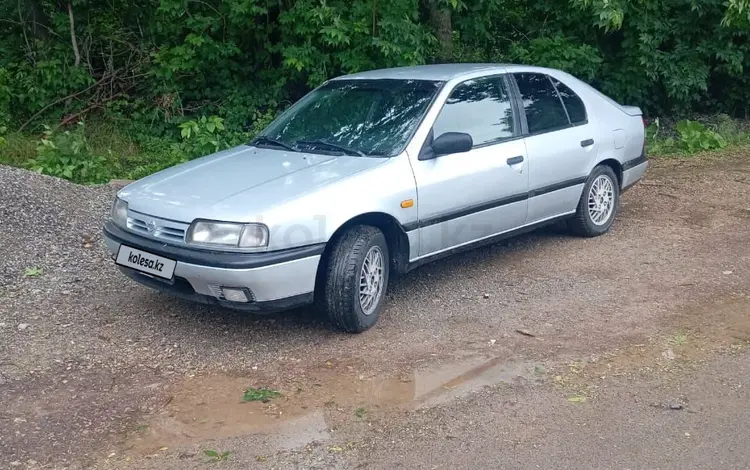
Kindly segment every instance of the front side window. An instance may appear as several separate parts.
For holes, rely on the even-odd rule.
[[[585,106],[580,97],[567,86],[561,82],[553,78],[551,79],[560,96],[568,113],[571,124],[579,124],[587,121],[587,114]]]
[[[437,81],[394,79],[360,80],[333,80],[312,92],[295,106],[283,114],[261,133],[261,137],[274,140],[296,150],[313,151],[319,150],[335,152],[339,149],[348,149],[357,154],[388,157],[397,154],[408,142],[442,83]]]
[[[470,134],[475,146],[486,144],[514,137],[514,131],[512,107],[510,97],[502,77],[492,77],[470,80],[457,85],[444,105],[433,126],[433,132],[435,139],[445,132],[461,132]]]
[[[558,94],[549,78],[545,74],[531,73],[516,73],[514,77],[518,86],[526,116],[529,133],[534,134],[565,127],[569,125],[568,117]]]

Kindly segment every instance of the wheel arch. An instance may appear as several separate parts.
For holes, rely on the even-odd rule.
[[[609,166],[614,172],[617,178],[618,188],[622,189],[623,177],[623,173],[622,164],[617,160],[613,158],[608,158],[599,162],[596,166]]]
[[[316,276],[316,292],[324,280],[327,267],[327,263],[336,240],[350,228],[360,225],[366,225],[375,227],[382,231],[388,244],[391,271],[398,274],[406,272],[408,268],[410,244],[407,234],[400,222],[392,215],[382,212],[368,212],[351,218],[339,226],[333,233],[327,242],[319,264]]]

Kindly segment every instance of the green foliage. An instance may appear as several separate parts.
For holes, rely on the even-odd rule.
[[[646,129],[647,151],[654,155],[691,155],[696,153],[720,150],[730,146],[742,146],[750,143],[750,125],[730,118],[728,115],[719,115],[700,118],[702,122],[691,120],[681,120],[675,123],[662,124],[658,118],[654,119]]]
[[[245,390],[243,397],[243,401],[260,401],[264,403],[269,402],[272,398],[276,398],[281,396],[280,392],[275,390],[264,387],[258,388],[249,388]]]
[[[225,133],[224,120],[217,116],[202,116],[198,119],[185,121],[179,125],[180,130],[180,134],[183,140],[182,148],[187,155],[195,157],[214,153],[230,146]]]
[[[79,183],[102,183],[107,181],[108,171],[106,167],[109,161],[106,157],[99,155],[93,155],[84,133],[84,124],[82,120],[75,129],[61,132],[56,132],[47,127],[37,146],[37,156],[29,162],[29,167],[36,172],[67,179]]]
[[[11,86],[11,74],[7,69],[0,67],[0,134],[5,134],[7,129],[6,125],[11,121],[11,113],[10,109],[11,105],[11,99],[13,90]]]
[[[560,35],[549,37],[540,37],[524,43],[516,42],[510,48],[509,54],[513,61],[521,63],[549,67],[564,70],[583,80],[591,81],[596,77],[603,60],[599,51],[594,47]]]
[[[0,123],[0,162],[25,165],[33,157],[36,169],[78,181],[97,182],[108,176],[139,176],[243,142],[260,132],[276,115],[311,89],[335,75],[377,68],[421,64],[447,60],[463,62],[522,62],[562,69],[584,79],[622,103],[640,106],[650,116],[683,116],[723,113],[733,118],[750,116],[750,0],[639,1],[609,0],[551,0],[539,3],[516,0],[273,0],[93,0],[72,2],[78,55],[73,50],[66,2],[30,0],[0,3]],[[688,124],[684,138],[677,132],[650,143],[685,150],[720,147],[719,137]],[[39,152],[27,145],[46,129],[44,123],[58,131],[46,136]],[[85,118],[89,123],[104,122],[104,128],[81,132],[74,123]],[[729,141],[732,130],[716,127],[713,132]],[[95,136],[115,136],[121,140],[95,142]]]
[[[684,120],[677,124],[676,129],[680,137],[679,143],[687,152],[692,153],[703,151],[719,149],[726,147],[727,143],[723,137],[715,131],[710,129],[696,121]]]
[[[24,272],[24,276],[27,277],[40,277],[42,274],[42,269],[38,267],[27,267]]]
[[[220,452],[216,452],[218,451],[208,449],[203,451],[204,455],[210,458],[211,461],[218,462],[227,460],[232,454],[232,451]]]

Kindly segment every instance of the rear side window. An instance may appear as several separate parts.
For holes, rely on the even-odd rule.
[[[548,131],[565,127],[569,125],[568,116],[555,88],[549,78],[545,74],[529,73],[516,73],[514,77],[518,86],[526,116],[529,132],[533,134]]]
[[[567,111],[572,124],[579,124],[587,121],[587,112],[584,104],[580,97],[567,86],[554,78],[551,78],[562,100]]]
[[[433,130],[435,139],[445,132],[463,132],[471,135],[475,146],[481,145],[503,140],[514,136],[514,127],[512,107],[510,97],[502,77],[490,77],[469,80],[457,85],[441,110],[433,126]]]

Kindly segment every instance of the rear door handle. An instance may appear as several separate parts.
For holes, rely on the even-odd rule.
[[[524,161],[524,157],[522,156],[516,156],[507,159],[507,163],[508,165],[512,165],[516,164],[521,163]]]
[[[594,144],[594,139],[587,139],[580,142],[581,147],[586,147],[590,146]]]

